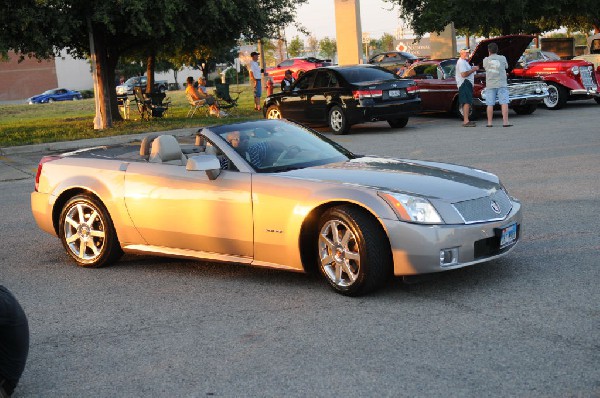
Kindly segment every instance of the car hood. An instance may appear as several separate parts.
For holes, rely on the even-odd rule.
[[[474,65],[482,66],[483,62],[483,59],[489,55],[487,47],[490,43],[495,42],[498,46],[498,54],[505,56],[510,70],[512,70],[517,64],[520,57],[528,47],[535,36],[530,35],[510,35],[482,40],[477,46],[471,55],[469,62]]]
[[[492,191],[501,189],[498,177],[490,173],[464,166],[433,162],[365,156],[347,161],[291,171],[282,174],[288,177],[362,187],[372,189],[399,192],[451,202],[456,202],[486,196]]]

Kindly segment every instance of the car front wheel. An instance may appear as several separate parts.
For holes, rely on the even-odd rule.
[[[281,119],[282,117],[281,111],[277,105],[272,105],[267,108],[266,115],[266,119]]]
[[[115,261],[123,254],[111,219],[104,205],[97,199],[89,195],[84,194],[75,196],[66,202],[61,212],[59,222],[59,236],[69,256],[75,260],[79,266],[92,268],[105,266]]]
[[[518,115],[528,115],[533,113],[537,109],[537,105],[535,104],[527,104],[529,105],[524,105],[514,106],[513,109]]]
[[[328,123],[330,127],[334,134],[338,135],[345,134],[349,131],[350,127],[346,116],[342,108],[336,105],[331,108],[329,112]]]
[[[321,218],[319,225],[318,248],[319,269],[326,280],[335,291],[344,295],[353,296],[362,295],[381,287],[390,277],[392,268],[391,256],[386,236],[374,218],[362,210],[351,206],[340,206],[329,209]]]
[[[388,120],[388,124],[393,128],[402,128],[406,126],[408,122],[409,118],[398,118],[400,119],[396,119]]]
[[[556,110],[560,109],[564,106],[567,101],[567,90],[562,86],[556,83],[552,82],[548,82],[548,97],[544,98],[544,103],[548,109],[552,110]]]
[[[48,103],[54,103],[54,99],[50,98],[49,100],[48,98]]]

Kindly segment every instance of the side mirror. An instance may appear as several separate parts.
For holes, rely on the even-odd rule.
[[[191,157],[187,160],[186,167],[186,171],[205,171],[207,176],[210,180],[214,180],[219,176],[221,171],[221,167],[220,162],[216,155],[204,154],[196,156]]]

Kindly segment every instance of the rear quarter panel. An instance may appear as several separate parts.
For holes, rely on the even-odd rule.
[[[52,214],[56,217],[60,212],[64,203],[79,191],[83,190],[97,197],[104,204],[110,215],[120,240],[121,244],[132,243],[139,243],[142,239],[133,226],[127,211],[123,197],[124,191],[124,171],[120,170],[128,164],[122,161],[73,157],[66,157],[59,160],[45,163],[40,177],[39,192],[49,194],[49,204],[54,202]]]

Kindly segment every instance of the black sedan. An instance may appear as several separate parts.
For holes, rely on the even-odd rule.
[[[394,128],[403,128],[407,123],[409,117],[420,110],[420,101],[414,80],[403,79],[384,69],[368,65],[343,66],[334,66],[314,69],[305,73],[293,86],[291,90],[271,95],[266,98],[263,111],[266,119],[284,118],[307,124],[328,124],[334,134],[346,134],[352,125],[367,122],[385,120]]]

